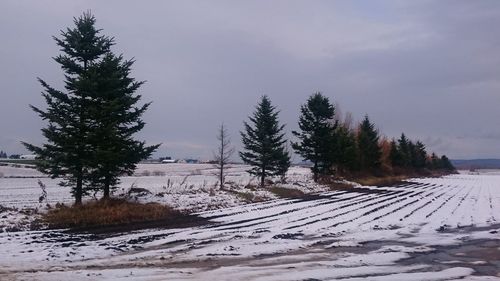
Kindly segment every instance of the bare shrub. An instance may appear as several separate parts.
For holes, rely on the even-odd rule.
[[[231,145],[231,141],[228,134],[227,130],[222,123],[218,131],[217,138],[219,145],[217,150],[214,154],[213,158],[214,166],[217,170],[216,176],[217,176],[220,184],[220,188],[223,189],[224,187],[225,179],[227,175],[227,170],[229,167],[229,162],[231,157],[235,150]]]
[[[189,177],[191,175],[186,175],[183,179],[181,183],[180,182],[180,186],[184,185]]]
[[[39,203],[43,203],[41,202],[45,201],[47,202],[47,196],[46,185],[40,180],[38,180],[38,184],[42,192],[41,196],[39,198]]]

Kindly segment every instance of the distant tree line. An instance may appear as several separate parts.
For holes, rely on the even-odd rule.
[[[426,174],[433,171],[448,172],[454,172],[455,168],[445,155],[438,157],[435,153],[429,154],[422,142],[409,140],[403,133],[398,140],[389,141],[382,137],[367,115],[358,126],[352,126],[352,120],[348,114],[346,120],[341,120],[329,98],[320,93],[313,93],[301,107],[298,125],[299,130],[291,132],[297,139],[291,142],[292,149],[304,159],[312,163],[311,171],[315,182],[326,177],[335,176],[370,175],[378,176],[390,174],[412,174],[417,173]],[[284,125],[280,125],[278,119],[278,112],[267,96],[263,96],[254,113],[249,119],[250,123],[244,122],[245,130],[241,132],[244,151],[240,152],[240,156],[244,162],[253,167],[248,171],[260,178],[260,185],[264,187],[266,177],[277,176],[284,176],[290,165],[290,155],[287,148],[284,130]]]

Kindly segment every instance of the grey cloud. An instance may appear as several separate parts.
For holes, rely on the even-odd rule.
[[[218,125],[224,121],[231,132],[233,143],[239,148],[239,130],[260,96],[267,93],[281,112],[280,117],[289,131],[296,128],[299,107],[313,91],[321,91],[340,104],[342,111],[350,111],[358,120],[367,113],[388,137],[397,137],[403,131],[412,137],[424,140],[430,148],[453,158],[500,157],[500,142],[493,140],[500,130],[500,54],[497,50],[500,42],[500,3],[496,1],[361,1],[332,2],[328,1],[108,1],[1,1],[0,35],[3,39],[0,51],[0,85],[2,101],[0,105],[0,148],[9,152],[23,152],[18,140],[41,141],[39,129],[44,125],[28,107],[29,103],[41,105],[40,88],[35,79],[38,75],[55,86],[61,86],[63,75],[51,58],[59,52],[51,37],[72,23],[72,18],[91,8],[104,33],[116,37],[116,50],[128,58],[135,57],[134,77],[148,81],[141,90],[144,101],[154,101],[145,117],[147,125],[140,137],[152,143],[164,143],[158,154],[179,157],[210,157]]]

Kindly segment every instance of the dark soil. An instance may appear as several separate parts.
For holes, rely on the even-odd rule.
[[[204,225],[210,223],[210,220],[196,215],[184,214],[173,218],[158,220],[145,221],[122,224],[99,226],[73,228],[66,231],[68,233],[77,233],[100,234],[113,234],[133,231],[145,229],[156,228],[162,229],[181,228],[192,227]]]

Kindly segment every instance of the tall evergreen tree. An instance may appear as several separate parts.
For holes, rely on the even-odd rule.
[[[249,117],[250,123],[244,122],[245,131],[241,132],[242,140],[244,147],[244,151],[238,153],[244,162],[252,167],[248,172],[260,178],[260,183],[261,187],[265,187],[265,179],[270,176],[283,176],[290,165],[290,157],[286,150],[286,142],[284,130],[284,125],[280,125],[278,119],[278,113],[267,96],[263,96],[258,104],[252,117]]]
[[[359,126],[358,139],[358,144],[360,164],[361,168],[365,170],[370,170],[374,169],[379,168],[380,164],[381,153],[381,149],[379,145],[379,136],[378,132],[375,128],[374,124],[372,124],[367,115]]]
[[[42,133],[46,139],[46,143],[41,146],[23,143],[27,148],[38,156],[38,169],[54,178],[62,178],[61,186],[71,186],[76,204],[81,204],[82,198],[92,188],[103,187],[105,196],[109,196],[109,187],[116,183],[118,174],[131,172],[138,161],[150,154],[154,147],[145,147],[143,143],[132,140],[131,135],[145,126],[140,117],[150,104],[139,107],[134,106],[141,97],[132,95],[142,83],[128,77],[132,61],[123,61],[121,57],[115,57],[110,49],[114,43],[112,38],[100,34],[101,30],[95,28],[95,19],[89,12],[74,20],[75,27],[61,32],[61,38],[53,37],[63,53],[55,58],[65,73],[65,90],[61,91],[51,87],[44,80],[38,79],[45,90],[42,94],[47,104],[46,110],[30,106],[40,117],[48,122],[48,126],[42,129]]]
[[[47,104],[47,109],[43,110],[34,106],[30,106],[42,119],[48,121],[48,126],[42,129],[42,133],[48,142],[40,146],[24,143],[27,149],[38,155],[39,160],[37,166],[40,171],[48,174],[53,178],[62,178],[61,186],[72,186],[72,192],[75,198],[75,204],[81,204],[83,196],[86,192],[83,185],[88,183],[89,175],[88,167],[91,161],[91,151],[88,141],[90,131],[93,122],[88,110],[90,102],[93,98],[92,83],[89,72],[89,67],[99,61],[109,51],[114,42],[111,38],[99,34],[101,30],[95,29],[95,19],[90,13],[86,13],[82,16],[74,19],[75,28],[61,31],[61,38],[53,37],[63,53],[53,59],[61,66],[65,74],[65,91],[58,90],[50,86],[45,81],[38,79],[44,89],[43,96]]]
[[[160,145],[146,146],[145,142],[133,139],[133,135],[141,130],[145,124],[141,117],[150,104],[138,105],[142,95],[134,94],[144,82],[129,77],[134,60],[124,60],[122,56],[116,56],[109,51],[98,64],[91,65],[89,73],[95,87],[94,104],[89,108],[94,124],[90,133],[89,143],[92,148],[92,188],[103,191],[103,197],[108,200],[112,188],[118,184],[120,175],[131,175],[134,171],[138,162],[149,157]]]
[[[299,124],[300,132],[294,131],[291,132],[298,138],[300,142],[292,143],[292,148],[306,160],[310,160],[313,164],[312,169],[314,181],[317,182],[320,175],[329,174],[334,163],[335,131],[338,123],[333,121],[335,110],[329,99],[318,92],[309,97],[305,105],[301,105],[301,115],[299,118]]]

